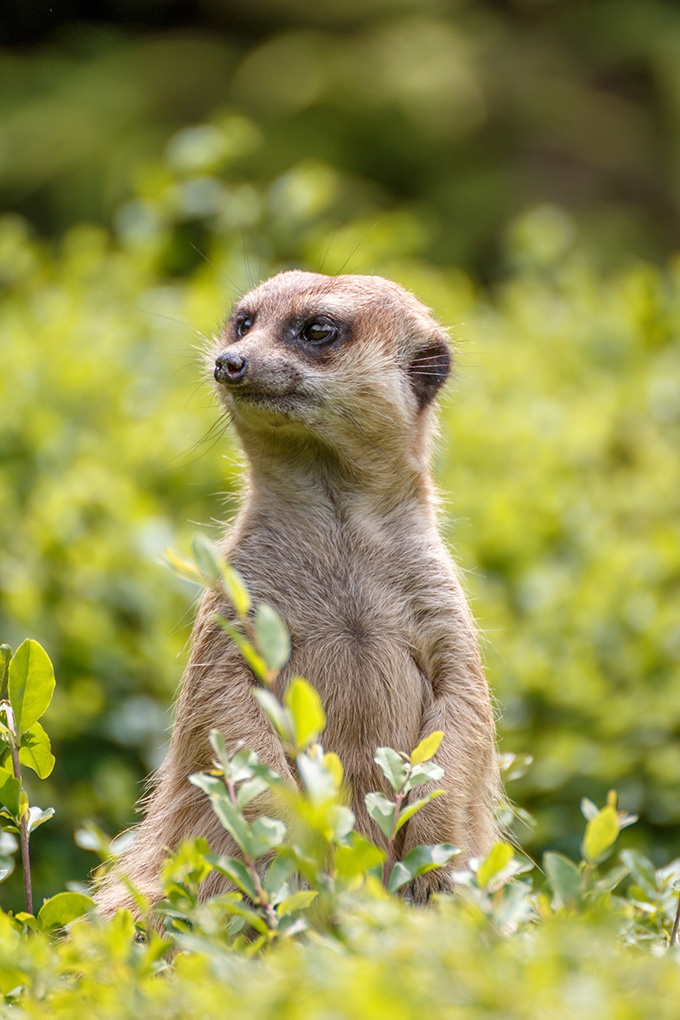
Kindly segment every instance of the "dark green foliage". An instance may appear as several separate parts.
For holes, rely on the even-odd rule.
[[[492,291],[480,291],[465,273],[404,254],[405,220],[380,213],[362,267],[410,285],[452,328],[458,343],[458,377],[445,399],[436,469],[445,497],[444,525],[466,575],[476,615],[485,634],[487,671],[501,709],[501,750],[532,754],[536,763],[511,791],[539,822],[534,833],[522,828],[519,838],[536,856],[547,847],[577,854],[577,805],[584,792],[601,803],[611,785],[642,821],[634,838],[663,864],[677,849],[680,701],[676,679],[680,652],[677,612],[680,571],[680,346],[680,273],[673,262],[663,272],[642,264],[603,274],[571,239],[572,222],[556,208],[538,208],[513,226],[507,242],[518,269]],[[51,851],[36,862],[36,884],[41,895],[82,874],[87,859],[72,847],[72,831],[87,817],[115,832],[131,823],[140,781],[160,760],[191,616],[191,590],[159,563],[166,546],[188,550],[199,521],[210,538],[233,511],[240,467],[225,420],[220,420],[192,344],[216,328],[230,299],[222,270],[247,285],[242,237],[223,210],[251,208],[245,247],[269,253],[257,266],[263,277],[282,266],[282,246],[266,190],[247,185],[233,165],[234,146],[249,144],[251,124],[230,115],[174,139],[165,160],[149,168],[115,238],[90,225],[71,229],[53,252],[15,217],[0,224],[0,273],[8,285],[0,309],[0,335],[5,343],[0,518],[0,630],[15,647],[30,632],[50,648],[61,680],[52,708],[51,734],[61,766],[47,781],[58,818],[46,839]],[[330,244],[326,215],[349,184],[334,170],[335,189],[323,190],[328,171],[307,167],[287,172],[285,185],[301,196],[318,195],[312,212],[287,202],[287,228],[303,266],[339,270],[364,228],[353,218]],[[209,179],[211,199],[201,213],[208,258],[183,279],[165,276],[167,251],[178,243],[193,189]],[[287,651],[280,641],[271,651],[273,668]],[[274,622],[261,617],[258,628],[275,632]]]

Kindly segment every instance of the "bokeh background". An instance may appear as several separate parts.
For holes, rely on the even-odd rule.
[[[516,834],[533,856],[548,848],[578,854],[581,796],[602,802],[611,787],[641,820],[625,837],[662,864],[680,851],[680,13],[676,0],[389,0],[105,0],[97,8],[71,0],[32,4],[6,0],[0,15],[0,333],[0,638],[16,648],[26,635],[42,641],[56,665],[58,688],[46,722],[58,759],[53,776],[30,787],[41,805],[54,804],[58,815],[33,840],[38,896],[85,878],[92,860],[72,842],[75,827],[92,818],[112,834],[132,823],[141,780],[161,759],[189,635],[195,593],[161,566],[164,547],[188,553],[194,533],[216,536],[237,507],[241,463],[201,370],[200,349],[237,293],[282,267],[380,273],[413,288],[450,327],[458,346],[458,375],[444,402],[436,463],[445,532],[465,573],[500,714],[501,751],[532,754],[535,765],[508,792],[537,819]],[[21,905],[15,876],[0,892],[10,905]]]

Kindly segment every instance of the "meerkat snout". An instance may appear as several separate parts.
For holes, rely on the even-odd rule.
[[[240,353],[231,351],[226,351],[221,354],[215,359],[214,378],[219,383],[236,383],[241,381],[246,375],[248,368],[248,360],[246,356]]]

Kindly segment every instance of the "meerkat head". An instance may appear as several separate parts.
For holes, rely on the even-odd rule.
[[[220,397],[233,414],[235,424],[244,441],[248,436],[276,433],[286,443],[305,435],[355,459],[362,444],[391,454],[428,434],[431,404],[450,373],[451,357],[446,334],[425,306],[400,286],[381,277],[350,275],[334,277],[299,271],[287,271],[273,277],[240,298],[219,337],[210,362]]]

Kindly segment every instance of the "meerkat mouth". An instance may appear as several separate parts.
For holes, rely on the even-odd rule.
[[[298,393],[279,393],[254,389],[239,388],[239,391],[231,391],[230,395],[232,398],[234,407],[237,412],[255,415],[260,418],[266,418],[270,420],[298,420],[302,417],[301,412],[305,402]]]

